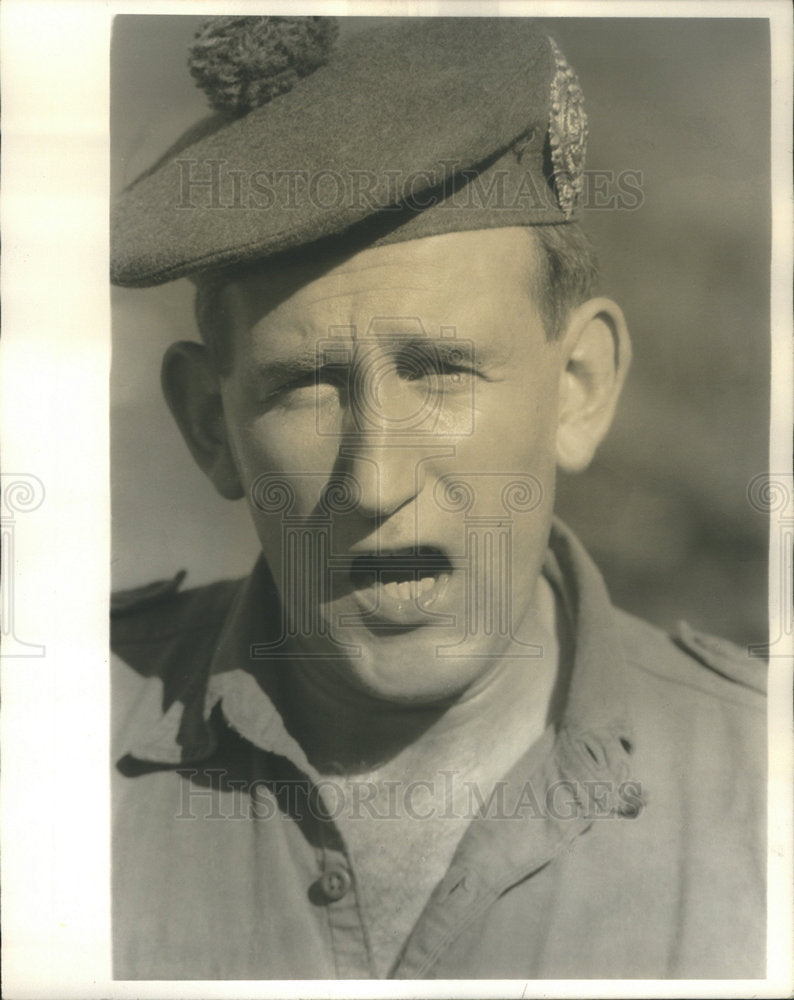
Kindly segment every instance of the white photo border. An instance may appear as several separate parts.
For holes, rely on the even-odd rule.
[[[523,2],[288,2],[284,0],[150,0],[146,2],[87,0],[4,0],[0,14],[2,32],[4,301],[0,406],[3,472],[37,479],[44,489],[43,501],[15,524],[13,558],[4,563],[4,596],[14,587],[14,629],[31,647],[30,655],[2,657],[3,993],[12,1000],[56,998],[235,997],[486,997],[781,996],[792,987],[791,638],[770,669],[769,963],[767,980],[364,982],[125,982],[112,980],[110,957],[108,720],[109,438],[110,294],[108,284],[109,47],[112,18],[117,14],[297,13],[419,15],[530,14],[547,17],[768,17],[771,21],[773,248],[772,291],[772,412],[768,469],[789,483],[792,416],[791,213],[792,28],[788,3],[672,0]],[[770,514],[770,636],[780,635],[787,609],[780,598],[786,554],[779,544],[780,520]]]

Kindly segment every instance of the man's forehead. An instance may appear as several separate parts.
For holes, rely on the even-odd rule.
[[[434,316],[441,323],[454,318],[503,306],[505,296],[531,297],[537,265],[536,252],[530,229],[511,228],[484,232],[452,233],[367,249],[343,259],[319,260],[305,259],[250,268],[229,283],[230,301],[240,319],[250,328],[268,317],[275,320],[288,317],[292,323],[303,319],[312,326],[319,319],[345,313],[348,308],[389,308],[394,315],[401,312],[400,303],[408,309],[420,309]]]

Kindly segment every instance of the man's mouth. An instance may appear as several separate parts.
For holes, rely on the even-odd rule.
[[[435,619],[430,610],[447,588],[453,569],[451,561],[440,549],[430,546],[421,546],[414,549],[410,548],[363,554],[355,557],[351,565],[350,576],[356,598],[366,614],[368,620],[385,624],[430,624]]]

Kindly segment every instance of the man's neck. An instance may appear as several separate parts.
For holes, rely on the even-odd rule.
[[[544,578],[540,579],[532,606],[526,611],[519,630],[520,640],[532,642],[543,651],[541,656],[498,656],[468,690],[449,703],[428,705],[393,704],[341,684],[313,661],[298,662],[290,673],[285,705],[288,724],[314,766],[324,774],[423,777],[447,768],[465,769],[468,760],[476,772],[484,767],[497,778],[544,732],[560,681],[560,655],[554,593]]]

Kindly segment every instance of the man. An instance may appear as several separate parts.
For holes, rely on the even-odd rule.
[[[595,261],[577,222],[587,131],[581,88],[559,47],[528,19],[396,21],[340,41],[332,19],[230,17],[207,21],[191,51],[191,71],[216,109],[123,194],[114,219],[113,272],[118,284],[143,287],[188,275],[194,282],[201,343],[175,343],[163,359],[163,390],[191,453],[221,496],[247,502],[262,550],[246,580],[179,592],[180,579],[117,597],[114,620],[116,764],[114,874],[115,975],[120,978],[517,978],[761,976],[764,968],[764,727],[759,670],[725,645],[686,629],[672,638],[612,608],[599,574],[569,530],[553,519],[555,472],[584,470],[608,430],[631,356],[620,307],[595,292]]]

